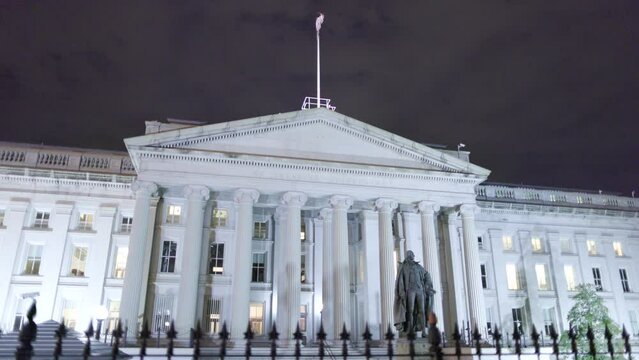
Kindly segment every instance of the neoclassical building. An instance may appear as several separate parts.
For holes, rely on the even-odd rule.
[[[38,303],[37,321],[53,319],[81,329],[106,308],[108,328],[119,318],[132,336],[145,318],[156,333],[173,320],[181,337],[199,321],[208,333],[218,332],[225,321],[233,338],[241,338],[249,323],[258,336],[265,336],[274,323],[283,338],[290,337],[297,325],[312,342],[322,322],[330,337],[339,335],[344,323],[351,332],[362,333],[367,323],[378,339],[393,322],[393,294],[396,268],[410,249],[431,274],[437,291],[434,307],[443,331],[450,332],[456,323],[463,327],[476,325],[488,336],[495,326],[506,329],[556,326],[564,331],[576,284],[591,283],[597,287],[613,318],[638,334],[639,290],[639,203],[633,198],[602,193],[485,183],[490,171],[469,162],[469,153],[425,146],[324,108],[319,108],[209,125],[183,121],[147,122],[145,135],[124,139],[128,153],[0,143],[0,325],[5,332],[19,328],[27,306],[35,299]]]

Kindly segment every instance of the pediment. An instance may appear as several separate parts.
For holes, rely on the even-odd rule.
[[[308,161],[343,163],[362,166],[377,166],[473,174],[487,177],[489,171],[430,147],[417,143],[335,112],[322,109],[306,110],[236,121],[186,128],[127,139],[125,141],[130,150],[134,147],[173,149],[177,151],[190,151],[224,153],[234,156],[250,156],[284,158]]]

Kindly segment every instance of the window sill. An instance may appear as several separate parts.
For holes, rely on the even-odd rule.
[[[86,234],[95,234],[98,232],[92,229],[72,229],[74,230],[69,230],[69,233]]]
[[[49,232],[53,231],[53,229],[48,227],[23,227],[24,232],[25,231],[42,232]]]
[[[125,231],[127,232],[121,231],[120,231],[113,232],[113,235],[124,236],[128,236],[132,233],[129,231]]]

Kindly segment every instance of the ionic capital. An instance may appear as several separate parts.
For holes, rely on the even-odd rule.
[[[477,213],[479,208],[476,204],[463,204],[459,206],[459,210],[463,218],[464,217],[471,217],[473,216]]]
[[[390,212],[398,207],[398,202],[395,200],[387,198],[380,198],[375,201],[375,208],[380,212]]]
[[[291,207],[299,207],[303,206],[306,202],[308,198],[306,194],[299,192],[288,192],[284,194],[283,195],[281,199],[281,204],[284,205]]]
[[[329,223],[332,219],[332,216],[333,210],[330,208],[322,208],[319,213],[319,218],[323,220],[324,221],[328,221]]]
[[[149,197],[157,195],[158,187],[156,183],[145,181],[138,181],[140,180],[132,182],[131,189],[134,192],[136,197],[144,196]]]
[[[210,196],[210,190],[208,187],[200,185],[186,185],[183,191],[184,197],[191,201],[207,201]]]
[[[253,189],[239,189],[234,192],[234,201],[237,203],[249,203],[253,204],[259,199],[259,195],[260,195],[258,191]]]
[[[417,207],[420,213],[425,214],[432,214],[439,211],[440,209],[440,205],[433,201],[422,201],[417,204]]]
[[[329,203],[333,208],[338,209],[342,209],[346,210],[350,208],[353,204],[353,200],[351,197],[344,195],[334,195],[329,199]]]

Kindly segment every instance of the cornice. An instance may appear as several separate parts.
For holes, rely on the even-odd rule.
[[[109,190],[130,190],[131,182],[113,182],[59,178],[36,177],[16,175],[0,174],[0,183],[12,184],[20,186],[28,186],[32,185],[41,186],[69,186],[76,187],[81,191],[91,191],[97,188],[101,188]],[[134,180],[132,176],[130,180]]]
[[[511,208],[495,208],[493,202],[487,201],[477,201],[481,213],[511,215],[515,214],[524,216],[534,214],[547,216],[549,215],[556,216],[575,217],[594,216],[602,218],[608,218],[613,217],[621,219],[635,219],[639,218],[639,211],[628,211],[612,210],[589,208],[545,205],[532,205],[532,208],[515,209]]]

